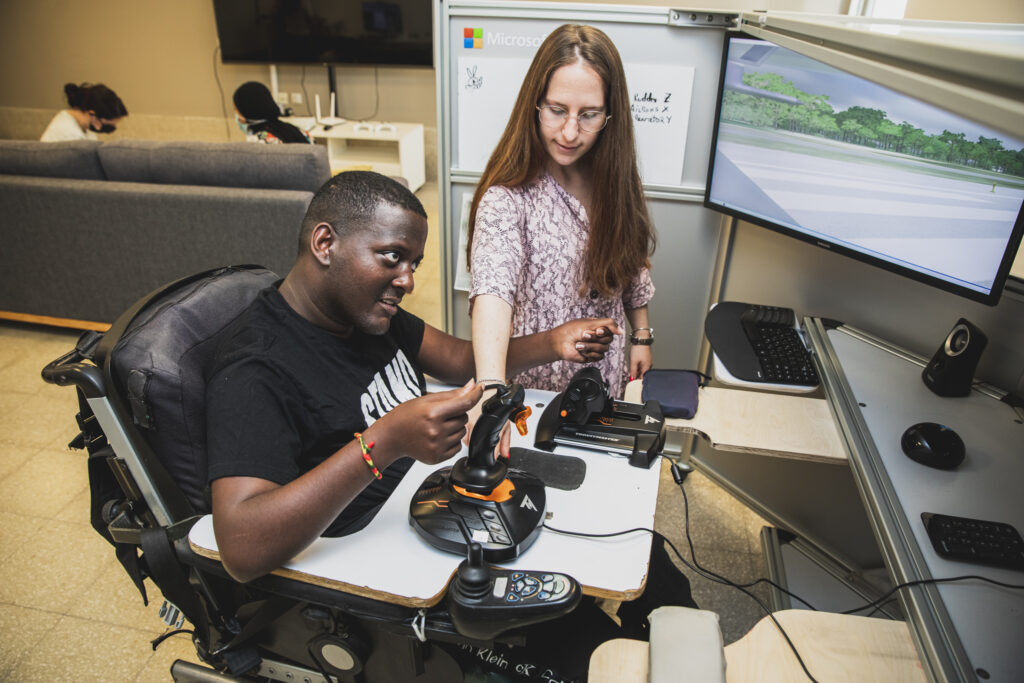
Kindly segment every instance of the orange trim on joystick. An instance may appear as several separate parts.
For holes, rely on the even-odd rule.
[[[453,484],[452,489],[460,495],[481,500],[490,501],[498,503],[504,502],[512,498],[515,492],[515,488],[510,479],[506,478],[488,494],[482,494],[471,492],[463,488]]]
[[[532,410],[529,406],[525,406],[515,417],[513,421],[520,434],[524,436],[528,433],[528,429],[526,421],[532,414]]]

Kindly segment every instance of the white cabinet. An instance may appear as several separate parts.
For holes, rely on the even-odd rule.
[[[424,140],[423,124],[360,122],[347,122],[326,127],[322,124],[315,124],[312,119],[293,119],[292,123],[307,131],[316,143],[327,145],[331,169],[334,174],[348,170],[370,170],[389,176],[400,176],[406,179],[412,191],[416,191],[425,183]]]

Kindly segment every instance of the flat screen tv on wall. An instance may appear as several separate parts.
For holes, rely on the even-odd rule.
[[[991,306],[997,303],[1024,231],[1024,142],[980,125],[970,120],[771,43],[738,34],[727,35],[704,204],[710,208]]]
[[[432,38],[432,3],[424,0],[213,0],[217,30],[223,62],[229,63],[308,64],[351,64],[413,66],[431,66],[433,57]]]

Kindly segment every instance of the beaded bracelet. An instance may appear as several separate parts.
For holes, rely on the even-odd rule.
[[[363,459],[371,470],[373,474],[378,480],[382,479],[382,475],[374,463],[370,455],[370,452],[376,443],[372,441],[367,445],[364,441],[361,433],[354,433],[360,445]]]

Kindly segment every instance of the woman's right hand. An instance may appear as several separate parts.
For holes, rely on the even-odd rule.
[[[552,342],[559,359],[580,363],[588,363],[600,361],[608,351],[615,335],[623,334],[623,330],[613,318],[583,318],[565,323],[551,330]]]

